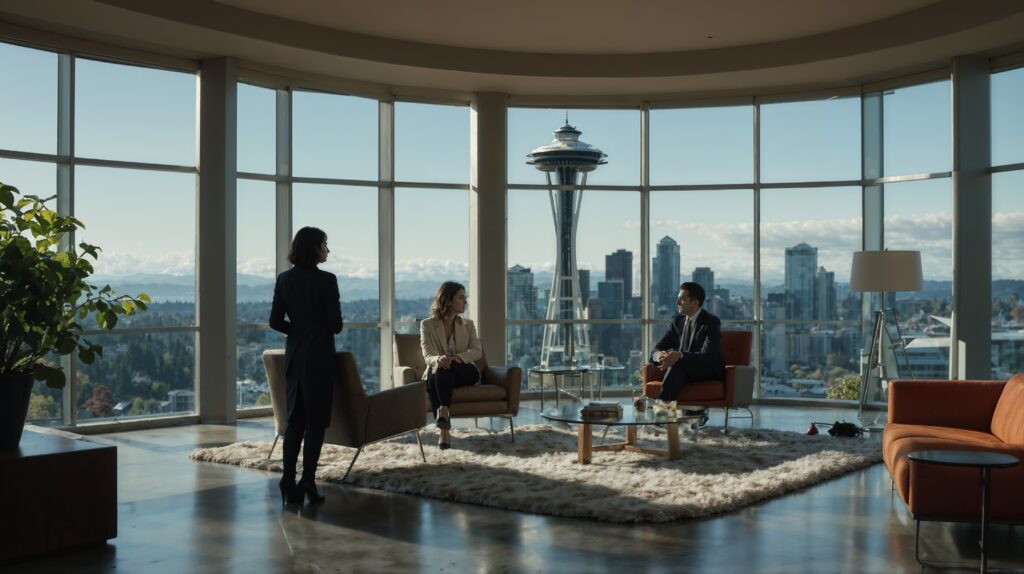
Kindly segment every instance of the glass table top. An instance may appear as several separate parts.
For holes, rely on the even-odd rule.
[[[578,403],[559,407],[546,408],[541,414],[542,418],[553,421],[579,424],[583,423],[605,425],[645,425],[649,424],[694,423],[700,421],[700,415],[684,415],[686,407],[678,408],[675,415],[661,416],[655,417],[653,410],[638,411],[631,405],[622,405],[622,416],[583,416],[581,412],[584,405]]]

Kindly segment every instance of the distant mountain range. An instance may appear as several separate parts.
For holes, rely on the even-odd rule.
[[[144,292],[148,294],[156,301],[174,301],[193,300],[195,291],[193,275],[134,274],[120,277],[93,277],[92,282],[99,285],[110,284],[120,293],[133,294]],[[268,301],[272,295],[274,280],[268,277],[243,274],[237,274],[238,302]],[[378,280],[374,278],[363,278],[339,276],[339,288],[343,300],[377,299],[378,295]],[[396,281],[396,298],[409,299],[432,297],[441,281],[448,278]],[[909,297],[927,299],[948,299],[952,289],[950,281],[925,281],[923,291],[904,294]],[[993,295],[1000,299],[1016,294],[1018,298],[1024,299],[1024,280],[1011,280],[1002,279],[993,281]],[[726,280],[717,285],[729,289],[732,296],[752,297],[753,289],[751,283]],[[550,287],[552,276],[551,272],[539,272],[534,275],[534,285],[541,296]],[[765,292],[784,292],[784,284],[765,287]],[[592,291],[596,291],[596,284],[604,279],[603,274],[591,277]],[[837,283],[840,297],[844,297],[848,290],[848,284]],[[453,278],[458,281],[468,282],[467,278]]]

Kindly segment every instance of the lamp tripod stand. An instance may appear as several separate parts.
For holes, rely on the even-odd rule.
[[[884,381],[889,380],[886,361],[884,357],[884,338],[888,337],[886,326],[886,317],[888,313],[896,326],[898,342],[892,344],[893,350],[897,347],[902,349],[907,376],[913,378],[909,360],[907,356],[901,329],[894,308],[888,309],[882,307],[875,311],[875,319],[871,344],[865,371],[862,375],[858,404],[857,420],[863,420],[863,411],[868,399],[869,381],[873,370],[877,370],[877,380],[880,389]],[[864,425],[865,430],[878,430],[883,427],[877,423],[878,416],[872,425]]]

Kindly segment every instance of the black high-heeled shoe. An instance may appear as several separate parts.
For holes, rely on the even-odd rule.
[[[299,502],[301,502],[303,497],[308,498],[309,504],[322,503],[326,497],[319,492],[314,482],[305,482],[301,481],[296,484],[299,497]]]
[[[302,498],[299,493],[295,480],[289,481],[282,479],[279,483],[282,499],[282,506],[289,504],[297,504],[302,502]]]
[[[441,450],[446,450],[450,448],[450,442],[444,442],[439,440],[438,444],[438,448]]]
[[[438,429],[445,430],[450,430],[451,426],[450,417],[437,415],[435,424]]]

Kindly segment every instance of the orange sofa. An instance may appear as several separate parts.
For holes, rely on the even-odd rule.
[[[973,468],[958,468],[910,461],[907,456],[911,451],[927,450],[994,451],[1016,456],[1023,463],[1011,469],[993,470],[991,476],[990,521],[1024,521],[1024,382],[1023,372],[1006,381],[895,380],[889,386],[888,422],[883,435],[884,459],[897,490],[917,520],[975,520],[980,518],[980,470]]]

